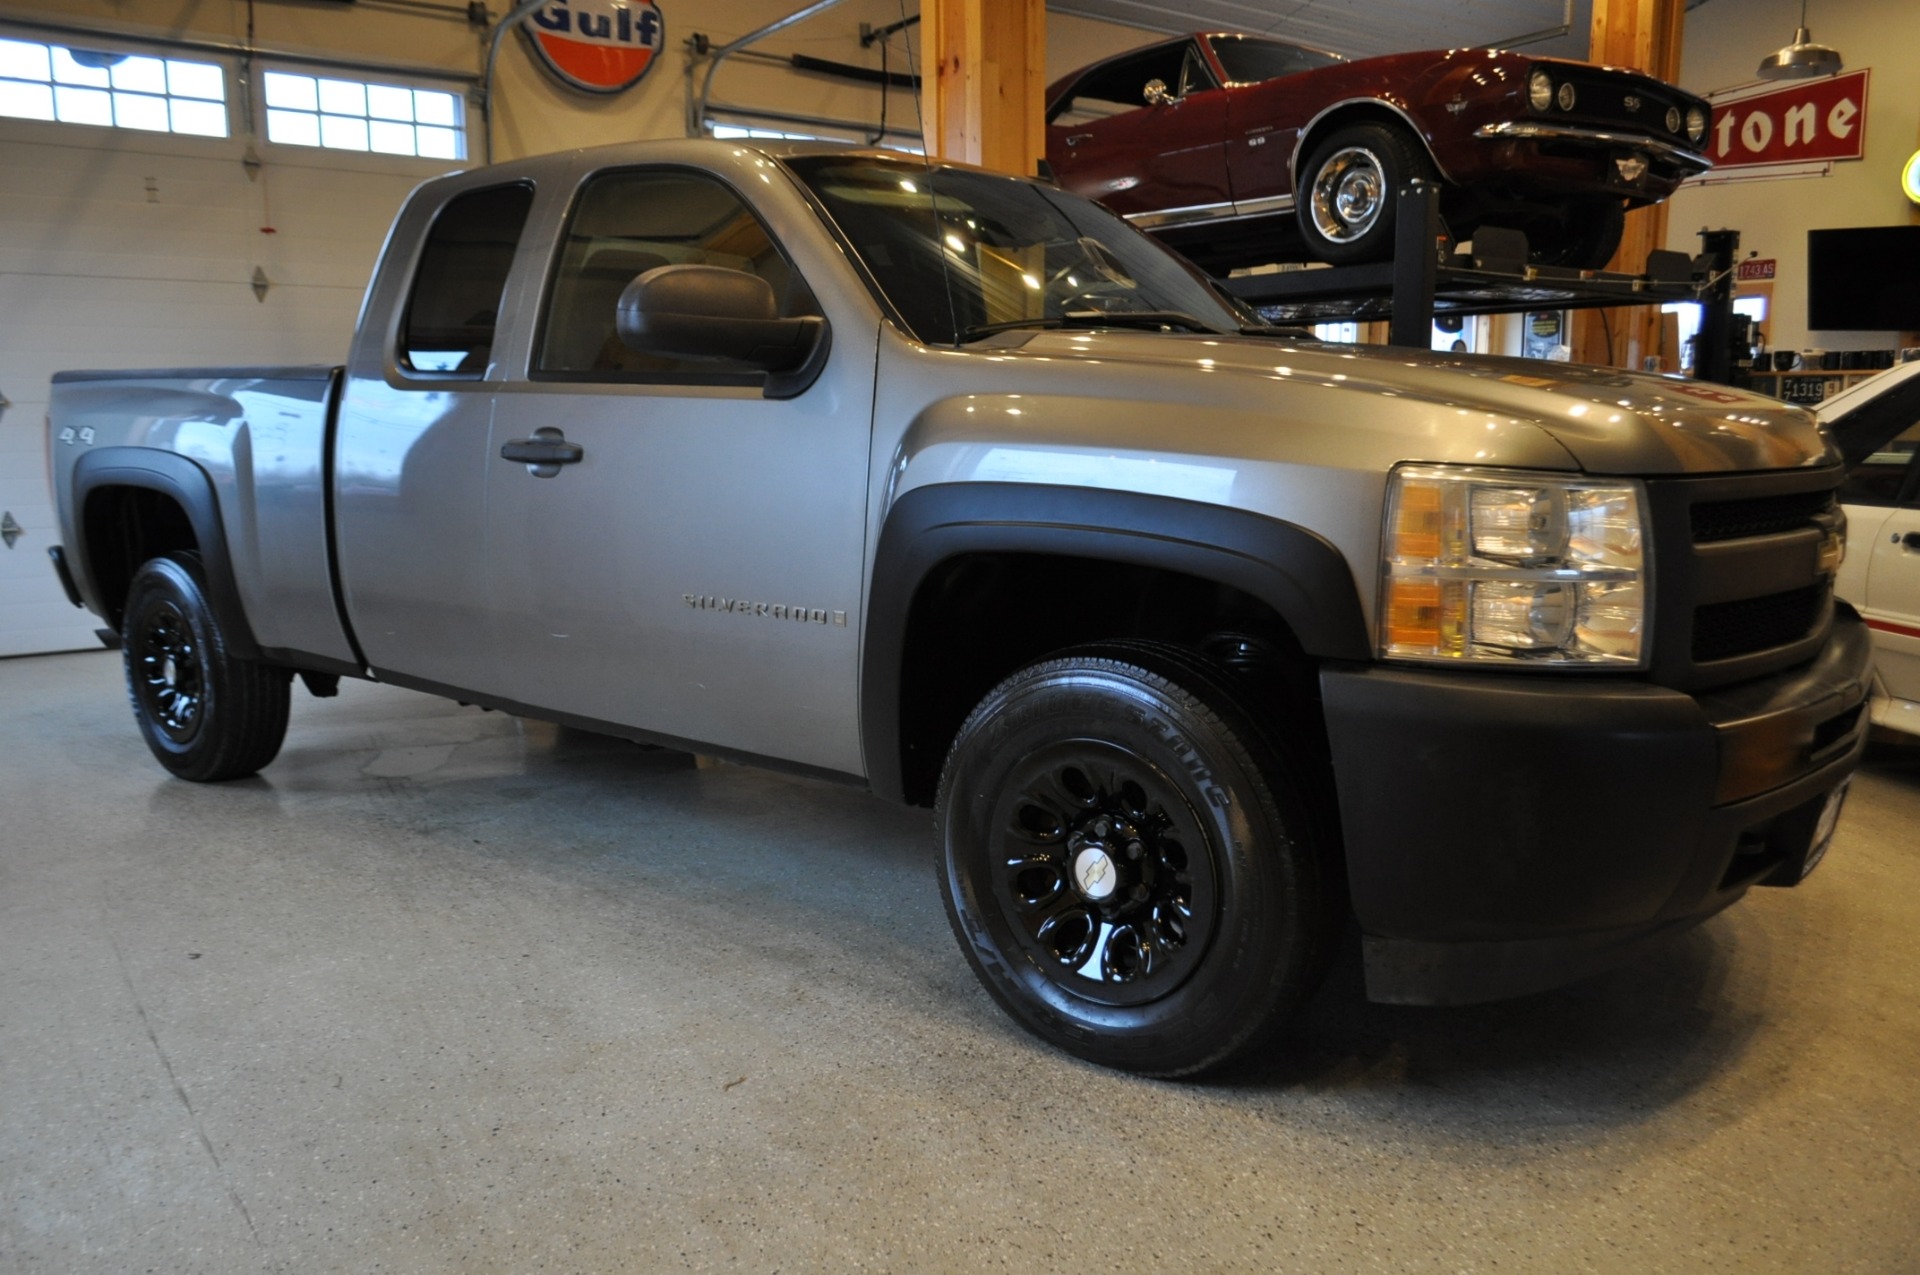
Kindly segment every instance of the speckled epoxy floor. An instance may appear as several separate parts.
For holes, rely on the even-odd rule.
[[[1920,1271],[1920,750],[1874,752],[1827,865],[1801,890],[1762,892],[1640,965],[1547,996],[1462,1011],[1367,1006],[1344,967],[1270,1066],[1209,1085],[1168,1085],[1106,1073],[1051,1053],[1010,1026],[973,982],[939,911],[929,817],[820,783],[688,760],[377,686],[349,685],[337,701],[297,700],[288,748],[262,778],[211,788],[166,779],[135,736],[111,653],[0,660],[0,1271],[1194,1270]]]

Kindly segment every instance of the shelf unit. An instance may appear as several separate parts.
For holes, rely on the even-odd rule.
[[[1782,399],[1787,402],[1805,406],[1814,406],[1885,369],[1874,369],[1839,371],[1798,369],[1782,372],[1750,372],[1749,377],[1751,388],[1757,392]]]
[[[1285,323],[1388,319],[1390,344],[1425,349],[1435,313],[1489,314],[1688,302],[1703,305],[1703,349],[1709,333],[1726,334],[1731,331],[1731,247],[1722,262],[1715,255],[1722,247],[1710,237],[1708,253],[1699,258],[1664,250],[1650,253],[1647,274],[1638,275],[1531,265],[1526,237],[1518,231],[1484,226],[1474,234],[1472,254],[1438,252],[1445,240],[1438,209],[1438,188],[1417,180],[1398,192],[1393,259],[1351,266],[1315,267],[1218,279],[1224,289],[1255,308],[1268,322]],[[1700,379],[1730,382],[1734,373],[1729,356],[1701,368]],[[1735,232],[1712,232],[1736,243]]]

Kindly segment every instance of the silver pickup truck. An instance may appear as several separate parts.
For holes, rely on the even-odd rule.
[[[1260,1047],[1314,988],[1345,925],[1358,923],[1370,996],[1405,1003],[1459,1003],[1538,990],[1606,966],[1766,885],[1794,885],[1820,860],[1866,736],[1867,632],[1832,590],[1844,545],[1839,457],[1804,411],[1729,389],[1605,370],[1328,345],[1269,328],[1111,213],[1046,184],[860,149],[686,141],[551,155],[429,181],[398,215],[345,366],[67,373],[55,377],[49,427],[68,590],[120,635],[137,724],[160,762],[183,779],[219,781],[265,767],[282,744],[294,678],[321,696],[356,676],[609,733],[842,780],[938,811],[944,897],[962,948],[992,995],[1024,1026],[1078,1056],[1154,1075],[1188,1075]]]

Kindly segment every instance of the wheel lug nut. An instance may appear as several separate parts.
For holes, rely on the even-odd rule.
[[[1136,902],[1145,902],[1149,896],[1149,889],[1143,884],[1137,884],[1130,890],[1130,897]]]
[[[1141,858],[1144,852],[1144,846],[1139,840],[1130,841],[1126,848],[1126,852],[1129,858],[1133,860],[1137,860]]]

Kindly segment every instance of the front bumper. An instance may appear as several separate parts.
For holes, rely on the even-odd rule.
[[[1755,885],[1798,882],[1827,796],[1849,777],[1866,743],[1871,648],[1865,624],[1843,606],[1818,657],[1780,674],[1697,696],[1635,681],[1328,665],[1321,677],[1354,909],[1364,934],[1368,991],[1374,1000],[1424,1004],[1468,1003],[1542,990],[1619,963],[1654,938],[1705,920]]]
[[[1497,173],[1523,173],[1529,189],[1548,189],[1563,193],[1610,193],[1625,199],[1641,201],[1664,199],[1684,180],[1708,171],[1713,163],[1705,154],[1639,131],[1592,128],[1533,121],[1505,121],[1476,128],[1474,136],[1500,146],[1504,157],[1498,163],[1488,159],[1489,179],[1498,182]],[[1637,180],[1628,180],[1618,172],[1614,160],[1636,157],[1646,163],[1645,173]]]

